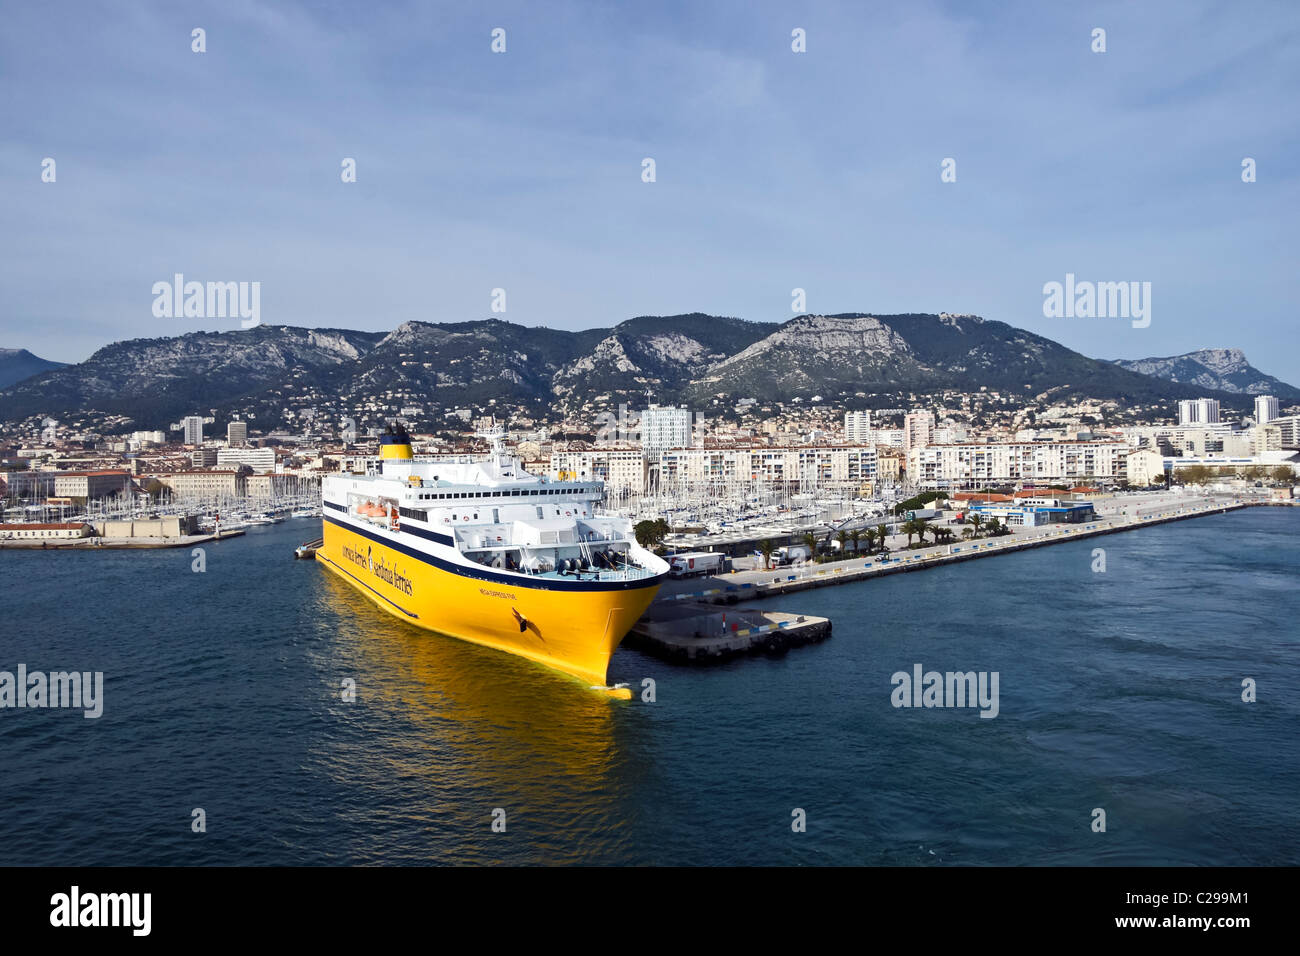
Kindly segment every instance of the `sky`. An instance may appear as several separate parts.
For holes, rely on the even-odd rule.
[[[0,345],[71,363],[116,340],[239,327],[239,319],[155,317],[153,285],[182,272],[187,280],[260,282],[262,323],[388,331],[404,321],[504,320],[567,329],[609,326],[633,316],[703,312],[772,322],[792,318],[792,290],[803,289],[810,313],[970,312],[1032,330],[1096,358],[1142,358],[1212,347],[1240,347],[1257,368],[1298,385],[1300,78],[1300,3],[1275,3],[648,3],[41,3],[0,2],[0,294]],[[1078,281],[1151,282],[1150,325],[1138,329],[1126,318],[1045,317],[1044,283]],[[342,182],[343,159],[356,160],[356,182]],[[492,312],[493,289],[505,289],[505,312]],[[942,182],[943,160],[955,160],[955,182]],[[203,28],[206,52],[193,52],[193,29]],[[494,29],[505,30],[505,52],[492,52]],[[1245,158],[1254,159],[1256,182],[1242,182]],[[42,182],[44,159],[54,159],[55,182]],[[804,30],[806,52],[793,51],[793,30]],[[1105,52],[1094,52],[1094,29],[1105,30]],[[654,182],[643,181],[644,159],[654,159]]]

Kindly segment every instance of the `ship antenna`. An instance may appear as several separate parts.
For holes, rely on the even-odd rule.
[[[491,454],[495,456],[503,455],[505,434],[504,429],[499,423],[490,428],[482,430],[476,433],[477,436],[483,438],[488,442]]]

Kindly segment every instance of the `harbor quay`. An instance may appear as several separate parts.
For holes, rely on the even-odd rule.
[[[938,566],[1135,529],[1147,526],[1281,502],[1227,497],[1170,497],[1123,504],[1087,523],[1021,528],[1006,536],[941,544],[906,551],[903,535],[891,536],[889,544],[900,549],[818,564],[808,562],[763,570],[761,557],[752,559],[754,566],[718,576],[666,582],[653,606],[678,601],[699,604],[730,604]]]
[[[35,550],[72,549],[79,550],[180,548],[199,545],[242,535],[243,529],[202,532],[193,516],[168,515],[148,519],[0,524],[0,548]]]

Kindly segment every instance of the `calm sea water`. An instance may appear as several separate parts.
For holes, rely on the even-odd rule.
[[[751,658],[705,669],[669,665],[624,647],[612,660],[612,680],[656,680],[656,703],[610,701],[522,660],[416,630],[380,612],[314,563],[291,560],[292,546],[316,534],[299,520],[208,547],[206,573],[193,573],[188,551],[0,553],[0,668],[103,670],[106,708],[98,721],[58,710],[0,710],[0,864],[669,863],[700,864],[1300,864],[1300,510],[1253,509],[874,581],[791,595],[769,606],[831,617],[834,638],[776,659]],[[890,676],[919,662],[927,669],[1000,672],[1000,716],[981,720],[976,710],[894,709]],[[1259,702],[1242,703],[1241,681],[1257,681]],[[791,832],[792,809],[806,811],[807,833]],[[205,810],[207,833],[191,832],[192,809]],[[1089,829],[1096,807],[1107,812],[1107,833]],[[1106,549],[1106,573],[1092,572],[1094,546]],[[340,684],[355,679],[358,701],[342,702]],[[493,809],[505,810],[506,833],[492,832]]]

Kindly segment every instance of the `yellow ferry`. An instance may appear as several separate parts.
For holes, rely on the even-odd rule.
[[[666,562],[637,543],[628,518],[600,513],[601,481],[554,481],[526,472],[517,458],[503,452],[499,434],[492,435],[492,451],[486,458],[461,457],[450,461],[415,461],[407,433],[398,425],[381,437],[379,460],[364,474],[329,475],[322,482],[323,542],[315,557],[386,611],[419,627],[528,658],[596,685],[604,686],[609,657],[655,596],[669,569]]]

